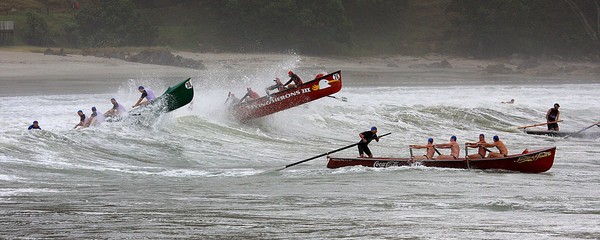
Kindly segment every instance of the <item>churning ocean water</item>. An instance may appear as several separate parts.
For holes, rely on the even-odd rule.
[[[126,106],[131,106],[139,96],[137,85],[149,86],[158,94],[181,79],[128,79],[114,89],[99,93],[55,92],[51,94],[13,94],[0,97],[0,238],[13,239],[305,239],[600,239],[600,139],[556,138],[523,134],[515,126],[543,122],[547,110],[557,101],[561,106],[561,131],[577,131],[598,120],[600,83],[594,80],[570,82],[557,79],[504,77],[499,81],[479,77],[415,80],[401,78],[376,82],[362,74],[341,71],[346,84],[336,96],[348,98],[347,102],[325,98],[248,123],[240,123],[228,118],[224,102],[229,91],[242,95],[244,88],[251,85],[261,93],[271,80],[247,74],[225,84],[217,84],[218,73],[192,78],[196,94],[192,104],[148,122],[115,122],[80,130],[72,130],[78,119],[76,111],[82,108],[88,115],[93,105],[102,113],[111,107],[109,99],[113,97]],[[382,169],[359,167],[326,169],[326,158],[320,158],[280,171],[283,166],[358,142],[358,132],[367,131],[372,126],[378,126],[380,134],[389,132],[393,134],[369,145],[375,156],[408,157],[408,144],[425,144],[427,137],[434,137],[438,144],[456,135],[460,144],[475,141],[480,133],[500,136],[512,153],[543,147],[558,146],[554,166],[547,173],[529,174],[498,171],[463,170],[419,167],[397,167]],[[26,131],[33,120],[39,120],[43,131]],[[338,156],[358,156],[356,148],[334,154]],[[500,104],[513,98],[516,104]]]

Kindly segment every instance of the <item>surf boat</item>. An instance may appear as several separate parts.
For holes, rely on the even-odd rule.
[[[473,159],[459,158],[455,160],[415,160],[412,158],[352,158],[332,157],[328,156],[327,168],[337,168],[349,166],[361,166],[382,168],[396,166],[407,166],[420,165],[430,167],[468,169],[495,170],[503,170],[527,173],[539,173],[548,171],[553,165],[555,155],[556,147],[551,147],[530,151],[526,150],[519,154],[511,155],[501,158],[493,158]]]
[[[294,88],[287,89],[270,95],[236,104],[231,107],[230,111],[234,118],[240,121],[245,121],[265,116],[291,108],[295,107],[308,102],[339,92],[342,87],[342,78],[341,71],[338,71],[322,76],[298,86]]]
[[[566,137],[585,138],[600,138],[600,132],[571,132],[559,131],[537,130],[525,130],[524,132],[528,134],[535,135],[543,135],[555,137]]]
[[[194,94],[193,85],[192,87],[191,78],[185,80],[168,88],[165,92],[150,103],[144,106],[136,108],[130,111],[128,115],[139,115],[145,112],[153,112],[157,113],[164,112],[169,112],[175,110],[184,106],[188,104],[192,101]]]

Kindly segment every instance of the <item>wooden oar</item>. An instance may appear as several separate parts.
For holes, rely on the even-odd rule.
[[[561,122],[564,120],[559,120],[557,121],[547,122],[534,124],[532,125],[522,126],[516,128],[520,129],[524,129],[526,128],[540,126],[550,124]]]
[[[347,149],[354,146],[358,145],[361,142],[350,145],[322,154],[316,156],[300,161],[287,165],[284,167],[280,169],[277,169],[280,171],[289,167],[291,167],[301,163],[316,159],[317,158],[330,154],[343,150]],[[392,132],[384,134],[380,136],[378,137],[381,138],[390,134]]]
[[[342,102],[347,102],[347,98],[345,97],[338,98],[338,97],[330,95],[326,96],[332,98],[339,100],[344,101]]]
[[[597,122],[593,124],[580,130],[579,131],[569,135],[565,137],[565,139],[577,134],[578,134],[588,129],[593,127],[594,126],[599,126],[600,128],[600,122]]]

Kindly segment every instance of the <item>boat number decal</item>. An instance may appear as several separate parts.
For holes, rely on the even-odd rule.
[[[516,161],[515,159],[515,163],[520,163],[533,162],[538,160],[539,159],[547,157],[552,155],[550,151],[544,151],[546,152],[541,152],[531,156],[525,156],[519,157]]]
[[[334,80],[339,80],[341,77],[339,73],[335,73],[337,74],[333,74],[332,77]]]
[[[187,81],[185,84],[185,86],[187,89],[191,89],[193,87],[191,81]]]
[[[401,166],[399,161],[375,161],[373,165],[373,167],[384,168],[388,167]]]

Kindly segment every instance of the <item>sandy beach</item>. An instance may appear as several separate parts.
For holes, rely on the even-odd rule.
[[[343,70],[348,84],[376,84],[393,84],[399,81],[410,85],[426,83],[439,84],[461,84],[502,81],[504,75],[513,79],[518,78],[527,79],[540,77],[546,79],[539,81],[566,82],[589,82],[600,81],[600,63],[585,62],[535,61],[537,66],[525,69],[520,69],[525,60],[514,59],[496,60],[478,60],[431,55],[422,57],[400,56],[372,57],[322,57],[302,56],[291,54],[251,54],[174,52],[173,54],[196,60],[201,60],[207,69],[203,70],[128,62],[123,60],[77,55],[58,56],[39,53],[0,51],[0,82],[3,86],[0,90],[0,96],[21,95],[33,95],[43,93],[65,94],[74,91],[89,93],[114,91],[116,85],[128,79],[145,78],[173,78],[206,77],[208,72],[213,76],[225,71],[233,78],[242,76],[247,72],[258,72],[264,69],[274,69],[282,72],[282,77],[291,65],[295,70],[305,75],[328,71]],[[509,70],[508,74],[503,72],[497,73],[489,66],[500,66],[500,70]]]

